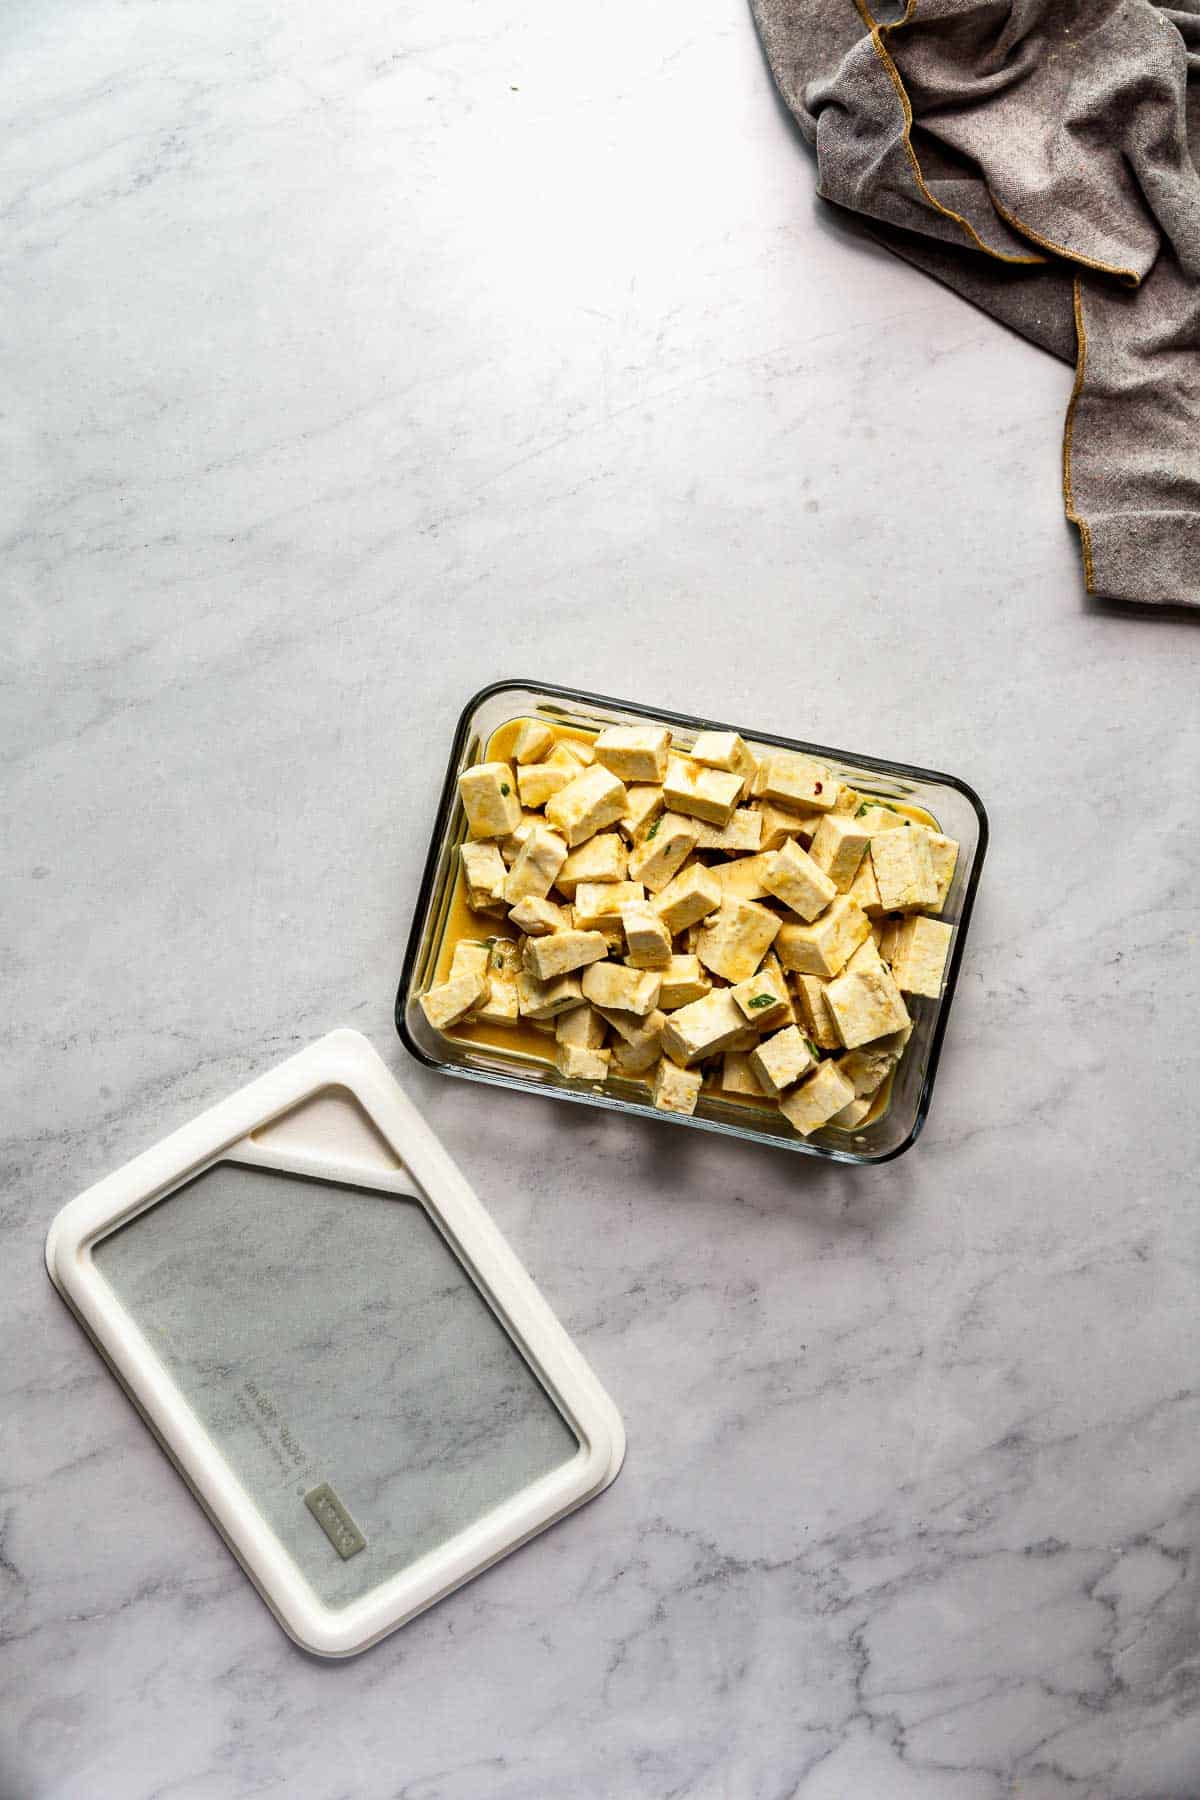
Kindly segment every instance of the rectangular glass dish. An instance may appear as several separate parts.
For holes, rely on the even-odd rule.
[[[843,1162],[869,1164],[886,1161],[911,1148],[927,1116],[988,837],[986,814],[976,793],[959,778],[746,728],[531,681],[504,681],[483,689],[466,704],[456,730],[415,910],[395,1006],[396,1029],[407,1050],[426,1066],[445,1074],[622,1111]],[[542,720],[557,729],[590,736],[608,726],[652,722],[669,726],[676,744],[689,748],[700,732],[736,730],[750,743],[814,756],[862,793],[925,811],[961,846],[954,876],[940,916],[955,928],[940,999],[908,997],[913,1032],[877,1114],[850,1131],[826,1126],[806,1139],[795,1132],[777,1109],[705,1089],[692,1116],[655,1109],[645,1083],[613,1076],[600,1088],[564,1078],[553,1064],[553,1039],[537,1040],[519,1029],[474,1024],[442,1033],[429,1026],[418,1001],[444,973],[454,935],[485,933],[490,928],[466,910],[458,851],[468,832],[456,782],[463,769],[487,760],[494,734],[518,719]]]

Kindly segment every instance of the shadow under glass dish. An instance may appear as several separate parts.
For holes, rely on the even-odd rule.
[[[95,1266],[153,1347],[182,1394],[322,1603],[336,1608],[357,1600],[577,1454],[577,1438],[417,1199],[271,1169],[220,1161],[94,1245]],[[345,1558],[304,1498],[326,1485],[367,1542]]]
[[[630,1112],[664,1123],[727,1135],[797,1153],[857,1164],[875,1164],[895,1158],[911,1147],[925,1123],[987,843],[987,818],[980,798],[958,777],[767,733],[737,722],[712,720],[548,684],[514,680],[494,683],[468,700],[455,733],[396,998],[394,1016],[397,1032],[412,1056],[442,1074],[529,1091],[577,1103]],[[610,725],[661,723],[670,727],[675,744],[686,751],[700,732],[736,730],[753,746],[774,746],[816,758],[865,795],[922,810],[961,846],[955,873],[940,916],[955,929],[941,998],[907,997],[914,1032],[892,1080],[885,1111],[851,1132],[826,1127],[804,1139],[777,1112],[704,1090],[693,1116],[654,1109],[646,1086],[611,1076],[600,1091],[562,1076],[547,1055],[536,1058],[507,1042],[502,1028],[473,1032],[472,1040],[430,1027],[418,998],[446,972],[451,944],[449,928],[461,911],[462,889],[458,850],[468,834],[456,783],[462,770],[486,759],[498,732],[520,718],[537,720],[588,737]],[[498,927],[481,921],[475,932],[483,936]]]

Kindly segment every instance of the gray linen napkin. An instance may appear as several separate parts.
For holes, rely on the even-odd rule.
[[[872,231],[894,250],[1077,368],[1062,449],[1066,514],[1079,529],[1088,591],[1107,598],[1200,606],[1200,0],[1160,6],[1148,0],[909,0],[902,12],[872,14],[864,0],[751,0],[758,28],[779,89],[817,153],[819,193],[869,220]]]

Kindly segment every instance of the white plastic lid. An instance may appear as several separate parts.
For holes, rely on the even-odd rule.
[[[624,1457],[624,1431],[615,1408],[468,1186],[365,1039],[353,1031],[336,1031],[222,1103],[66,1206],[52,1226],[45,1251],[51,1277],[110,1363],[287,1631],[309,1651],[336,1657],[360,1651],[610,1484]]]

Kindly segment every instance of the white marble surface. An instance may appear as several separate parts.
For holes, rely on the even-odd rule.
[[[541,0],[327,6],[311,0],[19,0],[2,15],[4,750],[4,1165],[0,1220],[0,1791],[7,1800],[385,1800],[666,1800],[1193,1800],[1200,1791],[1196,845],[1198,634],[1190,621],[1087,605],[1056,487],[1068,372],[848,232],[813,201],[808,160],[773,101],[742,0],[625,0],[585,13]],[[389,1022],[393,987],[448,738],[465,695],[502,674],[533,674],[961,771],[988,800],[994,839],[929,1129],[908,1158],[860,1172],[431,1078],[404,1058]],[[604,1498],[353,1664],[321,1666],[284,1639],[55,1298],[41,1270],[41,1236],[60,1203],[237,1083],[338,1022],[367,1032],[449,1144],[625,1412],[630,1458]]]

